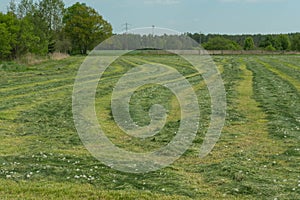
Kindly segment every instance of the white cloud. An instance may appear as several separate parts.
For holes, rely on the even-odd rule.
[[[144,0],[144,3],[149,4],[158,4],[169,5],[176,4],[180,3],[180,0]]]

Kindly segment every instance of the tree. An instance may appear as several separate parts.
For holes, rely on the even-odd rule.
[[[244,50],[253,50],[255,47],[254,42],[252,37],[248,37],[245,39],[244,46]]]
[[[8,30],[6,24],[2,23],[0,23],[0,36],[1,34],[0,41],[0,58],[7,58],[8,55],[10,55],[11,46],[10,43],[10,35]]]
[[[235,42],[230,40],[223,37],[218,36],[216,37],[210,38],[207,43],[203,44],[203,47],[207,50],[239,50],[241,49],[240,45]]]
[[[10,13],[4,14],[0,13],[0,24],[2,24],[2,34],[1,33],[2,41],[1,46],[4,45],[3,48],[7,50],[10,49],[9,55],[7,51],[4,56],[4,54],[2,54],[2,57],[11,58],[15,58],[17,53],[17,48],[16,48],[19,41],[18,40],[18,35],[20,31],[20,24],[15,14],[8,12]],[[6,38],[6,34],[4,33],[7,31],[9,35],[9,38]],[[8,43],[9,44],[9,48],[6,47],[4,46]]]
[[[65,24],[65,30],[71,41],[72,45],[72,49],[73,53],[79,53],[86,54],[88,50],[92,49],[98,44],[112,35],[112,28],[110,24],[106,21],[103,18],[96,10],[92,8],[87,6],[83,3],[77,3],[66,9],[66,12],[63,21]]]
[[[49,36],[48,36],[46,31],[47,29],[47,24],[44,19],[40,17],[39,12],[37,12],[32,15],[29,15],[22,19],[24,20],[22,21],[27,20],[29,25],[31,28],[30,30],[31,38],[35,37],[37,38],[33,41],[31,42],[35,42],[37,41],[39,42],[31,45],[31,49],[28,49],[30,53],[33,53],[41,55],[45,55],[49,52],[48,48],[50,43]]]
[[[49,31],[59,31],[61,30],[63,26],[63,21],[62,23],[64,12],[64,2],[61,0],[41,0],[39,4],[39,12],[40,12],[42,17],[46,22],[48,26]]]
[[[291,45],[292,50],[299,51],[300,51],[300,34],[295,34],[292,38],[292,47]]]
[[[268,45],[268,46],[264,48],[264,50],[269,51],[276,51],[276,48],[271,45],[273,44]]]
[[[178,50],[182,49],[183,45],[184,44],[180,41],[178,36],[170,36],[165,38],[166,40],[165,48],[167,49],[174,50]]]
[[[48,51],[48,47],[49,41],[47,35],[47,26],[46,22],[40,14],[38,4],[33,2],[33,0],[23,0],[17,5],[14,0],[11,0],[8,10],[6,23],[10,29],[11,37],[11,43],[12,49],[11,56],[15,58],[27,53],[41,54],[45,55]]]
[[[271,50],[274,49],[274,51],[277,50],[281,50],[281,46],[279,42],[275,36],[273,35],[266,35],[262,41],[261,42],[259,46],[260,47],[267,50]]]
[[[9,3],[8,7],[7,8],[8,14],[9,12],[12,13],[17,13],[17,5],[15,0],[11,0]]]
[[[57,34],[56,39],[57,37],[57,39],[55,43],[55,47],[54,45],[55,51],[62,53],[70,53],[71,49],[72,51],[72,46],[71,42],[67,36],[65,31],[64,28]]]
[[[48,53],[52,53],[58,49],[55,48],[61,45],[56,45],[57,42],[60,42],[57,36],[59,35],[62,30],[63,26],[64,6],[65,6],[63,1],[61,0],[43,0],[39,2],[38,9],[38,13],[40,17],[44,20],[47,25],[47,27],[45,30],[46,35],[48,39]]]
[[[33,1],[34,0],[21,0],[21,1],[18,5],[17,10],[17,14],[18,18],[23,18],[29,14],[33,14],[36,10],[36,7]],[[11,2],[12,5],[11,6],[14,4]]]
[[[37,25],[36,27],[35,25],[32,17],[28,15],[29,16],[27,16],[20,20],[20,30],[18,34],[17,52],[17,56],[19,56],[28,53],[41,54],[47,54],[48,50],[48,43],[46,39],[38,29]]]
[[[38,37],[38,44],[34,45],[30,45],[31,47],[35,46],[39,46],[42,50],[38,54],[44,54],[45,46],[46,45],[48,49],[46,53],[55,51],[55,44],[57,40],[57,36],[61,30],[63,26],[62,20],[63,16],[64,8],[64,4],[62,0],[42,0],[35,4],[33,0],[21,0],[21,2],[17,4],[15,0],[11,0],[8,8],[8,12],[13,14],[17,16],[20,23],[22,22],[28,25],[22,25],[24,26],[34,25],[27,30],[31,31],[33,27],[34,34]],[[18,50],[22,49],[25,46],[19,45]],[[26,30],[22,30],[25,31],[24,35],[28,34]],[[25,44],[28,42],[20,41]],[[28,49],[26,50],[33,51]]]
[[[6,57],[15,58],[19,57],[27,53],[42,54],[46,54],[47,52],[48,41],[43,28],[45,25],[44,21],[39,17],[35,16],[35,13],[27,13],[23,18],[17,18],[17,14],[10,12],[6,14],[0,13],[0,24],[2,24],[1,32],[2,32],[1,36],[5,43],[9,43],[9,48],[5,48],[6,50],[9,49],[10,51],[9,53],[6,51]],[[9,35],[8,39],[5,39],[6,35],[6,30]]]
[[[288,35],[281,34],[276,37],[278,38],[276,38],[279,44],[279,50],[289,50],[291,46],[291,43],[289,38]]]

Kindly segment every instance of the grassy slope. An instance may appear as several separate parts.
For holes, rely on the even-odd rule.
[[[105,81],[100,82],[98,90],[106,93],[98,93],[97,107],[104,111],[97,113],[110,138],[120,146],[132,150],[141,151],[143,146],[149,150],[165,144],[173,137],[172,133],[178,126],[178,104],[174,96],[166,91],[156,100],[169,108],[172,114],[163,132],[155,137],[143,142],[124,136],[112,121],[109,109],[109,92],[124,71],[121,66],[133,66],[144,63],[156,61],[170,64],[186,76],[196,89],[200,100],[201,118],[201,128],[193,145],[188,152],[171,166],[156,172],[138,175],[117,172],[101,164],[89,154],[80,141],[73,124],[71,106],[72,85],[78,68],[83,60],[83,57],[73,57],[60,61],[53,61],[29,67],[11,67],[0,71],[0,197],[9,199],[22,198],[32,199],[37,198],[51,199],[59,198],[70,199],[79,198],[126,199],[130,198],[153,199],[189,199],[300,199],[299,154],[300,103],[299,84],[300,57],[293,56],[214,57],[225,83],[228,105],[228,115],[221,138],[212,153],[201,161],[197,156],[197,150],[200,146],[207,127],[209,117],[210,99],[208,92],[202,80],[188,64],[165,56],[153,58],[135,56],[122,59],[114,64],[111,70],[107,72]],[[133,118],[142,124],[147,122],[147,106],[157,102],[148,97],[152,94],[161,95],[162,88],[150,87],[136,93],[132,100]],[[171,101],[163,102],[167,96]]]

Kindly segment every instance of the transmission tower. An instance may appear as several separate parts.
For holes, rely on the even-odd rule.
[[[123,30],[125,30],[125,33],[128,33],[129,27],[130,26],[132,25],[130,24],[126,22],[126,23],[122,25],[124,28]]]
[[[152,36],[154,36],[155,25],[152,25]]]

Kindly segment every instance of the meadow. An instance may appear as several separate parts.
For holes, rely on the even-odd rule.
[[[135,92],[131,99],[130,110],[133,120],[142,127],[150,122],[148,112],[151,105],[159,103],[167,109],[169,114],[164,128],[156,135],[144,140],[131,137],[122,132],[114,122],[110,108],[111,91],[119,79],[129,69],[145,63],[163,63],[173,67],[188,79],[197,94],[201,113],[198,132],[193,144],[185,154],[173,164],[158,171],[141,174],[134,174],[117,171],[106,166],[92,156],[83,145],[75,129],[72,112],[72,92],[77,71],[84,60],[83,56],[74,56],[58,61],[49,61],[29,66],[8,62],[0,63],[0,199],[179,199],[300,199],[300,56],[290,55],[212,56],[225,84],[227,100],[227,112],[225,125],[220,138],[212,152],[202,160],[197,156],[208,127],[211,112],[210,95],[202,77],[188,62],[173,55],[126,55],[113,63],[99,82],[96,95],[96,109],[99,122],[112,142],[121,148],[136,152],[147,152],[166,145],[174,137],[180,121],[180,109],[175,95],[165,88],[157,85],[147,85]]]

